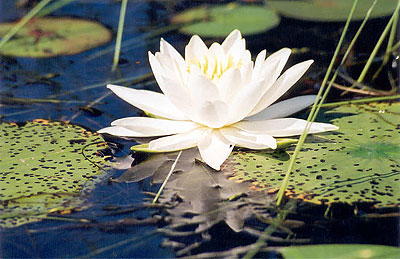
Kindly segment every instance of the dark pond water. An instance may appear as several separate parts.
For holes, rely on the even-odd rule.
[[[140,115],[139,111],[110,93],[104,86],[111,81],[125,79],[129,82],[151,71],[147,59],[147,51],[159,51],[159,37],[148,37],[154,28],[169,24],[167,19],[173,11],[172,4],[162,1],[130,1],[128,5],[123,41],[133,41],[130,45],[122,49],[119,71],[111,74],[112,50],[99,57],[93,56],[113,46],[114,41],[104,46],[75,55],[41,59],[27,58],[1,57],[0,96],[20,98],[46,98],[64,100],[60,103],[2,102],[0,108],[2,120],[9,122],[20,122],[41,118],[76,123],[94,131],[107,126],[114,120],[118,118]],[[1,257],[115,257],[156,258],[177,256],[171,248],[160,246],[166,236],[155,231],[166,224],[161,221],[125,226],[107,223],[126,218],[149,219],[155,214],[165,215],[165,211],[154,208],[143,208],[120,214],[110,214],[109,207],[131,208],[149,198],[143,191],[157,192],[158,186],[150,186],[148,179],[137,183],[109,183],[105,178],[87,198],[88,208],[70,215],[74,219],[89,219],[99,224],[81,224],[58,220],[46,220],[0,231]],[[251,52],[256,53],[265,48],[272,52],[284,46],[295,48],[307,47],[310,51],[292,57],[290,62],[295,63],[312,57],[316,61],[304,86],[297,88],[291,95],[316,92],[319,86],[318,82],[329,62],[344,23],[323,24],[284,19],[278,27],[268,32],[246,38]],[[399,245],[398,218],[366,222],[352,217],[352,208],[345,207],[336,209],[337,219],[330,221],[323,219],[324,208],[306,207],[303,214],[291,217],[309,224],[296,235],[309,239],[309,243],[375,243],[389,245]],[[53,16],[70,16],[96,20],[108,27],[116,34],[120,5],[118,1],[105,1],[76,1],[54,12]],[[257,240],[254,236],[235,233],[221,222],[209,230],[211,239],[193,252],[220,251],[232,247],[251,244]],[[375,42],[388,19],[376,19],[369,24],[356,47],[356,54],[362,56],[372,49],[370,42]],[[15,9],[15,0],[0,0],[0,22],[14,20],[25,15],[26,9]],[[190,37],[175,32],[161,35],[181,52]],[[135,88],[159,89],[151,78],[143,83],[135,84]],[[207,238],[194,235],[175,240],[190,244]],[[183,1],[173,8],[179,10],[194,4],[189,1]],[[262,224],[250,218],[248,224],[262,228]],[[57,75],[44,82],[39,79],[49,74]],[[116,177],[123,171],[113,170],[108,176]],[[128,142],[119,141],[126,144],[120,155],[127,154]],[[91,111],[82,109],[94,101]],[[353,23],[350,30],[355,31],[359,23]],[[331,96],[332,101],[338,97],[335,90]],[[278,257],[272,253],[270,257]]]

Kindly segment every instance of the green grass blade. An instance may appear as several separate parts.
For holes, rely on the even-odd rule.
[[[120,14],[118,28],[116,43],[115,48],[113,63],[112,67],[112,71],[116,71],[115,70],[118,65],[120,52],[121,46],[122,37],[124,24],[125,16],[127,5],[128,0],[122,0]]]

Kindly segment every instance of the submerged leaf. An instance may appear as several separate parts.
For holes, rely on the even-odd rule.
[[[61,17],[46,17],[42,18],[34,18],[22,28],[19,32],[0,49],[0,54],[4,55],[26,57],[33,57],[37,58],[44,57],[51,57],[61,55],[73,55],[102,45],[110,41],[112,37],[111,31],[100,24],[96,22],[82,19]],[[0,36],[6,34],[16,23],[11,21],[10,23],[0,23]]]
[[[271,7],[276,9],[281,14],[288,17],[304,20],[328,22],[337,21],[346,21],[347,18],[353,4],[353,1],[345,0],[316,0],[306,1],[302,0],[298,1],[273,0],[267,2]],[[372,19],[373,18],[390,15],[395,9],[397,0],[378,0],[371,14]],[[353,16],[353,20],[362,20],[365,16],[367,11],[371,6],[375,0],[363,0],[358,2],[357,7]]]
[[[231,3],[224,5],[218,5],[202,6],[189,9],[175,15],[172,19],[172,23],[181,23],[186,24],[180,30],[180,32],[191,35],[195,34],[206,37],[224,37],[232,31],[232,30],[237,29],[242,32],[243,35],[248,35],[260,33],[273,28],[279,24],[280,18],[272,11],[265,6],[257,5],[243,5]]]
[[[97,152],[106,147],[103,139],[98,134],[94,134],[76,125],[59,122],[52,122],[44,120],[36,120],[20,126],[14,123],[2,123],[0,134],[0,174],[1,178],[0,209],[1,213],[0,220],[0,227],[14,227],[26,223],[40,220],[50,212],[76,207],[82,205],[82,191],[94,188],[89,184],[103,172],[99,169],[104,163],[104,159],[99,156]]]
[[[325,133],[318,136],[309,136],[298,156],[294,170],[289,181],[287,194],[311,202],[320,204],[338,202],[352,203],[359,202],[372,202],[377,207],[398,206],[400,202],[400,190],[398,186],[400,179],[400,128],[399,123],[400,103],[386,104],[377,104],[342,106],[324,114],[329,117],[334,113],[340,113],[349,115],[331,120],[340,128],[338,132]],[[263,189],[279,189],[285,174],[294,148],[290,148],[286,151],[264,152],[235,152],[229,159],[223,170],[232,173],[232,179],[243,181],[249,180],[257,187]]]

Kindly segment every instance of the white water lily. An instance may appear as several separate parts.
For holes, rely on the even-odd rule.
[[[234,30],[221,44],[213,43],[209,49],[197,35],[193,36],[185,49],[185,59],[168,43],[161,38],[160,51],[154,55],[149,51],[149,61],[157,82],[163,93],[144,90],[139,90],[113,85],[106,86],[119,97],[134,106],[157,117],[131,117],[119,119],[112,122],[111,127],[103,128],[99,132],[120,136],[137,137],[164,136],[149,142],[149,149],[163,151],[181,150],[197,146],[204,162],[218,171],[221,165],[228,157],[235,146],[256,149],[277,148],[276,137],[290,136],[302,134],[306,124],[305,120],[290,118],[282,118],[308,107],[315,101],[316,96],[312,95],[297,97],[273,104],[279,98],[301,77],[314,61],[310,60],[292,66],[280,75],[292,51],[285,47],[266,58],[266,50],[260,51],[254,63],[251,59],[251,54],[245,47],[245,41],[238,30]],[[338,129],[334,125],[323,123],[312,123],[309,133],[315,133]]]

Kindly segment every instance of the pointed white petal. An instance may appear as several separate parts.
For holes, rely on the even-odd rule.
[[[225,102],[219,101],[210,102],[206,101],[202,103],[197,107],[194,107],[195,109],[193,117],[191,117],[192,120],[211,128],[218,128],[223,126],[227,123],[228,119],[228,110],[229,112],[228,106]]]
[[[149,143],[149,148],[153,150],[164,151],[172,151],[185,149],[193,147],[197,145],[200,138],[207,134],[205,130],[200,129],[196,129],[191,131],[170,136],[159,138],[150,142]]]
[[[238,146],[253,149],[263,149],[270,148],[275,149],[277,146],[276,140],[271,136],[267,134],[263,134],[251,133],[244,131],[234,127],[225,127],[220,129],[221,134],[227,139],[231,142]]]
[[[280,50],[275,52],[269,56],[268,57],[264,62],[262,72],[263,70],[264,75],[269,75],[267,76],[269,77],[265,76],[265,79],[271,82],[273,84],[281,73],[283,69],[286,64],[289,57],[291,53],[291,49],[287,48],[284,48]]]
[[[219,90],[216,85],[205,76],[203,75],[199,75],[194,73],[190,73],[189,76],[188,82],[188,86],[187,86],[190,92],[192,100],[192,103],[202,103],[206,101],[212,101],[221,100]]]
[[[214,130],[208,134],[200,139],[198,145],[199,150],[202,158],[204,162],[208,164],[211,167],[216,170],[220,170],[220,167],[225,160],[226,160],[232,151],[234,144],[229,141],[224,137],[221,134],[218,130]]]
[[[235,68],[231,68],[224,72],[223,74],[219,80],[218,83],[218,88],[221,94],[221,98],[226,102],[229,103],[235,97],[242,86],[242,82],[240,70]]]
[[[306,120],[291,118],[283,118],[279,119],[275,119],[260,121],[242,121],[235,124],[233,126],[245,131],[253,133],[264,133],[276,137],[281,137],[299,135],[303,132],[307,122]],[[309,133],[316,133],[334,130],[338,130],[338,127],[334,125],[325,123],[320,123],[314,122],[311,126]]]
[[[239,30],[234,30],[228,35],[222,44],[223,50],[224,48],[225,53],[228,53],[230,49],[242,39],[242,36]]]
[[[266,55],[266,50],[262,50],[257,56],[255,61],[253,73],[253,79],[257,79],[261,77],[260,76],[261,70],[262,70]]]
[[[143,135],[142,133],[134,131],[131,130],[121,126],[110,126],[112,127],[108,127],[101,129],[98,131],[96,132],[103,134],[108,134],[116,136],[125,137],[147,137],[147,135]]]
[[[187,132],[201,126],[196,123],[189,121],[181,121],[160,119],[145,117],[128,117],[113,121],[111,124],[113,126],[121,126],[133,131],[138,132],[144,135],[151,136],[159,136]]]
[[[161,76],[164,74],[163,67],[160,63],[158,59],[149,51],[148,53],[149,61],[151,68],[153,72],[155,78],[159,86],[161,86],[162,82]]]
[[[240,73],[243,80],[243,82],[242,82],[244,85],[249,84],[252,80],[253,66],[253,62],[250,60],[251,61],[246,64],[243,64],[240,69]],[[255,81],[257,81],[256,79]]]
[[[156,92],[145,90],[139,90],[121,86],[113,85],[110,84],[106,86],[115,93],[119,97],[125,101],[138,108],[142,110],[161,117],[170,119],[179,120],[187,120],[183,113],[176,108],[168,99],[165,95]]]
[[[160,85],[160,87],[165,95],[172,104],[178,108],[181,112],[185,114],[191,110],[191,99],[188,93],[187,92],[182,86],[179,80],[173,79],[172,79],[168,77],[161,76],[163,82],[163,86],[162,89]]]
[[[286,71],[282,76],[280,76],[278,80],[266,91],[261,99],[250,114],[253,115],[263,110],[267,107],[273,103],[279,98],[298,81],[310,66],[313,62],[313,60],[307,60],[309,61],[302,62],[293,66]]]
[[[248,116],[248,115],[253,109],[260,99],[262,95],[264,82],[262,81],[256,81],[247,85],[240,90],[236,96],[231,102],[229,113],[230,118],[229,119],[229,124],[237,122],[243,119]]]
[[[208,50],[207,46],[206,46],[199,36],[195,35],[193,36],[192,36],[188,44],[185,48],[185,59],[188,64],[193,63],[198,63],[196,62],[204,63],[204,57],[206,53]]]
[[[299,96],[282,101],[274,104],[268,107],[262,111],[252,116],[245,118],[249,121],[260,120],[266,120],[285,117],[295,113],[309,106],[314,103],[316,99],[316,95],[307,95],[303,96]]]
[[[160,45],[160,49],[161,53],[164,53],[168,55],[174,59],[180,66],[184,66],[185,65],[185,61],[183,58],[175,48],[162,38],[161,37]]]

